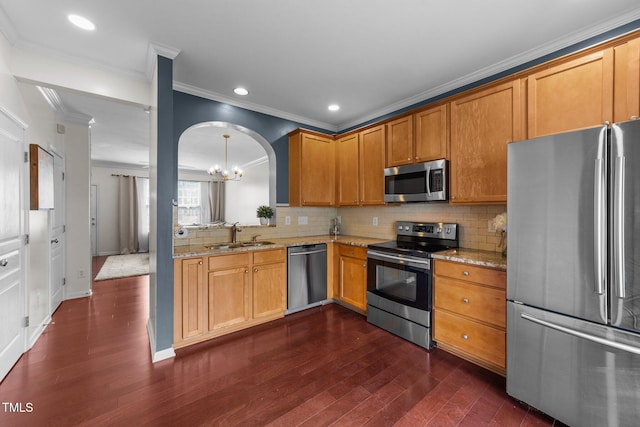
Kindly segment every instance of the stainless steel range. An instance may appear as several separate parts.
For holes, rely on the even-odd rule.
[[[428,349],[433,346],[431,335],[432,279],[431,253],[458,247],[457,224],[396,221],[396,240],[368,245],[367,278],[367,320],[371,323],[423,347]]]

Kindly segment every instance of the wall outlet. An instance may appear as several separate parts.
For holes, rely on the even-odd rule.
[[[307,225],[308,223],[308,216],[299,216],[298,219],[298,224],[301,225]]]
[[[493,220],[488,220],[488,232],[496,232],[496,225],[494,220],[492,219]]]
[[[287,216],[289,215],[285,216],[285,225],[290,225],[291,223],[291,216]]]
[[[337,217],[338,223],[342,224],[341,223],[341,217],[339,214]]]
[[[372,225],[374,226],[378,226],[378,217],[376,216],[374,216],[372,221]]]

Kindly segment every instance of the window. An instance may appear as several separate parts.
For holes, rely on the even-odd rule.
[[[178,223],[181,225],[189,225],[206,224],[210,222],[210,210],[208,200],[208,182],[188,181],[179,180],[178,183]]]

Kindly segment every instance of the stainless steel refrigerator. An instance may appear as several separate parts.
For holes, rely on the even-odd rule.
[[[640,120],[556,135],[512,143],[508,147],[507,368],[507,393],[567,424],[574,426],[640,426]]]

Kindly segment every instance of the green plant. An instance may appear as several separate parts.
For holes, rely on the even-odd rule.
[[[257,207],[257,217],[260,218],[272,218],[274,213],[273,209],[271,207],[264,205]]]

